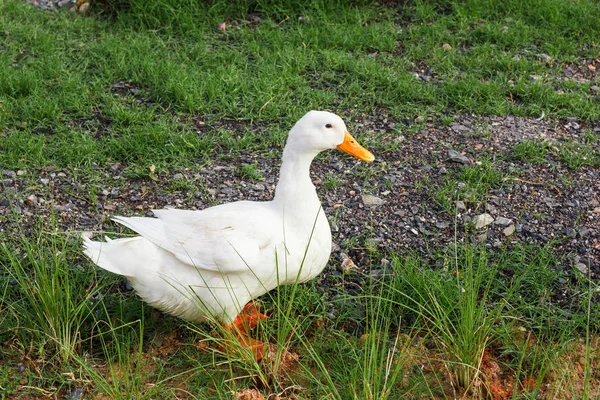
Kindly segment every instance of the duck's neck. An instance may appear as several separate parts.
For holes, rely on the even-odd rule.
[[[276,189],[274,201],[284,206],[288,205],[294,208],[301,208],[308,207],[312,208],[316,205],[320,206],[320,202],[310,177],[310,165],[316,154],[310,154],[294,151],[286,146],[283,153],[279,179]]]

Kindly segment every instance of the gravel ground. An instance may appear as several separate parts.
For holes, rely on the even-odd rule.
[[[374,151],[377,158],[373,164],[366,164],[338,152],[331,152],[313,162],[312,175],[332,225],[334,245],[332,260],[319,281],[326,288],[330,278],[340,275],[343,269],[354,266],[346,258],[351,259],[356,267],[373,276],[383,275],[391,252],[402,255],[416,251],[427,258],[456,240],[484,242],[492,251],[517,242],[549,244],[562,261],[557,272],[562,273],[565,288],[555,294],[555,301],[569,303],[569,279],[581,271],[600,284],[600,170],[596,168],[567,169],[556,150],[565,143],[582,142],[586,130],[600,131],[600,128],[571,120],[557,122],[515,117],[477,117],[457,114],[448,126],[421,120],[422,129],[410,134],[407,126],[411,121],[395,121],[382,110],[374,115],[361,115],[348,122],[351,131],[361,137],[362,142],[396,143],[385,150]],[[6,217],[12,205],[17,211],[22,224],[35,216],[54,212],[65,229],[96,231],[115,230],[115,225],[109,219],[113,214],[151,214],[151,208],[174,207],[188,209],[201,209],[220,203],[242,200],[269,200],[273,197],[279,166],[279,158],[264,158],[246,152],[237,159],[219,159],[198,172],[173,171],[154,180],[133,180],[125,178],[122,165],[98,166],[102,186],[95,203],[90,201],[90,182],[72,171],[50,167],[40,171],[2,171],[2,180],[11,200],[0,200],[0,231],[14,230]],[[504,179],[473,201],[453,201],[451,193],[446,196],[448,207],[444,208],[437,203],[445,197],[438,192],[449,176],[491,159],[493,168]],[[529,163],[510,157],[512,146],[525,139],[547,140],[549,151],[542,163]],[[227,121],[210,124],[197,120],[190,121],[200,134],[212,129],[225,128],[242,135],[246,129],[264,132],[264,126]],[[265,179],[257,181],[249,181],[236,172],[241,164],[256,164]],[[458,180],[454,185],[459,192],[464,184]],[[103,122],[98,120],[100,136]]]

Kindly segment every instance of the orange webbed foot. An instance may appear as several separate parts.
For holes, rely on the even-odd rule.
[[[231,340],[235,340],[237,343],[231,343],[231,341],[227,341],[221,350],[225,351],[230,354],[235,354],[239,353],[239,347],[249,350],[256,361],[260,361],[263,357],[264,351],[264,343],[260,341],[248,337],[249,330],[255,327],[260,320],[264,320],[268,319],[265,315],[259,312],[254,302],[250,302],[245,306],[232,323],[223,326],[225,330],[230,334]]]

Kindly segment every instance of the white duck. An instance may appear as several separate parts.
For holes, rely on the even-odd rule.
[[[283,154],[279,180],[273,200],[265,202],[239,201],[196,211],[171,209],[153,210],[156,218],[116,216],[113,220],[135,231],[142,236],[96,242],[84,237],[85,254],[101,268],[126,277],[142,299],[158,309],[190,321],[216,319],[239,340],[243,346],[252,350],[258,360],[262,357],[263,343],[248,338],[242,328],[254,327],[259,319],[266,318],[253,307],[252,300],[278,286],[311,280],[324,269],[331,253],[331,234],[329,225],[309,174],[310,163],[318,153],[336,147],[362,160],[373,161],[375,157],[359,144],[348,132],[342,119],[333,113],[312,110],[299,120],[290,131]]]

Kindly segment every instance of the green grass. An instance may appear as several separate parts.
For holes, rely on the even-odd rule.
[[[234,7],[218,3],[131,1],[118,12],[80,18],[67,13],[43,13],[15,0],[3,2],[0,27],[4,37],[0,59],[0,130],[3,136],[0,162],[11,169],[52,164],[71,167],[97,162],[125,162],[129,166],[152,163],[161,166],[182,164],[191,159],[202,160],[215,155],[214,138],[198,136],[181,115],[204,115],[209,122],[227,118],[245,121],[261,120],[277,131],[279,125],[288,126],[308,109],[329,108],[352,114],[359,110],[368,112],[383,107],[389,109],[395,117],[436,115],[445,110],[480,113],[568,117],[595,120],[600,114],[600,107],[588,94],[586,83],[569,82],[569,96],[558,94],[555,87],[567,85],[563,80],[531,81],[530,76],[559,76],[564,65],[583,57],[597,58],[598,4],[592,1],[566,2],[555,0],[538,0],[539,6],[523,7],[518,1],[493,2],[483,8],[482,2],[410,2],[395,10],[366,5],[335,5],[331,3],[242,3]],[[411,65],[427,65],[435,78],[425,83],[413,77]],[[278,142],[281,137],[250,134],[247,138],[261,148]],[[263,14],[259,24],[232,23],[256,8]],[[221,33],[215,27],[224,20],[230,27]],[[537,54],[548,54],[553,60],[546,63]],[[245,135],[239,143],[232,151],[247,144]],[[453,46],[451,51],[442,50],[444,42]],[[310,23],[301,22],[298,17],[305,16]]]
[[[125,180],[158,192],[152,181],[183,172],[183,179],[170,179],[164,190],[215,202],[195,174],[215,160],[232,163],[235,179],[261,183],[267,175],[259,161],[246,161],[248,153],[261,158],[278,157],[288,128],[309,109],[331,109],[348,119],[385,110],[395,121],[417,120],[450,126],[458,113],[577,119],[591,125],[599,123],[600,103],[591,95],[590,82],[564,78],[562,70],[571,65],[583,66],[600,56],[600,4],[592,0],[407,1],[385,7],[375,2],[221,1],[132,0],[79,16],[66,12],[44,12],[17,0],[0,2],[0,169],[22,170],[36,182],[34,188],[2,187],[16,205],[25,192],[38,191],[50,202],[54,188],[44,188],[38,179],[55,170],[66,171],[75,184],[61,189],[86,202],[83,212],[111,214],[101,207],[111,204],[104,191],[126,188]],[[326,292],[314,283],[280,288],[260,300],[272,319],[259,325],[254,334],[273,344],[280,355],[300,354],[292,369],[281,362],[258,364],[218,354],[218,328],[185,323],[145,307],[118,277],[98,271],[82,255],[74,227],[63,221],[39,219],[13,211],[0,216],[3,238],[0,253],[0,397],[66,396],[83,387],[85,398],[230,398],[239,390],[255,388],[266,395],[295,393],[298,399],[328,398],[345,399],[446,398],[482,395],[498,382],[482,359],[490,356],[512,380],[499,382],[514,393],[511,398],[566,398],[574,393],[583,398],[598,397],[597,375],[600,313],[597,281],[581,274],[567,277],[555,272],[571,261],[552,247],[504,243],[494,251],[458,242],[451,248],[434,248],[431,256],[387,253],[372,242],[370,228],[347,240],[347,246],[363,251],[374,269],[382,257],[392,260],[383,279],[365,278],[358,290],[351,274],[340,276]],[[490,156],[475,164],[452,168],[438,185],[424,178],[414,186],[431,186],[431,199],[452,215],[458,201],[480,203],[507,178],[497,169],[498,158]],[[584,136],[558,142],[522,141],[512,148],[509,160],[562,165],[572,170],[600,166],[599,135],[588,129]],[[365,192],[378,193],[388,164],[380,162],[348,171]],[[376,132],[357,132],[366,146],[386,155],[387,163],[396,162],[402,144]],[[345,187],[346,172],[336,171],[322,177],[325,192]],[[556,305],[550,300],[566,282],[574,296],[569,304]],[[246,20],[249,13],[261,15],[258,23]],[[107,171],[118,163],[119,179]],[[394,131],[417,132],[416,125]],[[226,21],[225,32],[216,28]]]

